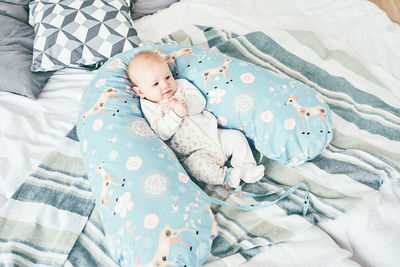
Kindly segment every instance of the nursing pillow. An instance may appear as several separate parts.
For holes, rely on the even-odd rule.
[[[220,127],[241,130],[251,142],[256,149],[264,155],[285,165],[298,165],[319,155],[332,139],[332,123],[331,114],[328,106],[318,92],[297,80],[291,79],[274,74],[270,71],[250,63],[236,59],[214,52],[194,47],[162,45],[158,46],[148,47],[166,59],[177,78],[185,78],[198,87],[203,93],[207,99],[207,109],[216,116]]]
[[[81,145],[83,160],[92,188],[113,257],[121,266],[200,266],[210,253],[212,241],[217,234],[215,221],[211,211],[209,198],[189,177],[171,150],[153,132],[141,114],[138,98],[133,98],[129,80],[126,71],[127,65],[135,53],[144,49],[135,49],[112,58],[101,67],[94,79],[83,92],[81,107],[77,128],[77,132]]]
[[[139,102],[132,89],[127,74],[127,65],[136,53],[147,50],[152,50],[164,57],[176,77],[185,78],[197,86],[207,98],[207,108],[216,115],[221,127],[240,129],[261,153],[284,164],[296,164],[312,158],[319,154],[332,137],[330,110],[320,96],[311,88],[297,81],[276,76],[255,65],[199,48],[177,45],[155,45],[136,48],[117,55],[106,62],[83,93],[77,131],[82,150],[83,159],[112,253],[116,261],[123,266],[200,266],[210,253],[212,241],[217,234],[215,220],[210,208],[211,199],[191,180],[173,153],[154,133],[142,115]]]

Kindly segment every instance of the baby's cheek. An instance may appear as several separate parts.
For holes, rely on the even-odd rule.
[[[174,79],[173,81],[172,79],[171,86],[174,90],[175,92],[177,89],[177,81]]]

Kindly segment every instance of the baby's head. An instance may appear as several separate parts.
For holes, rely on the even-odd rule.
[[[137,54],[133,57],[128,66],[127,72],[130,79],[134,90],[138,96],[157,103],[170,98],[174,95],[177,89],[177,83],[170,71],[168,65],[161,56],[149,51],[145,51]]]

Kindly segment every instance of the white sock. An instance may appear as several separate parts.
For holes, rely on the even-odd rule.
[[[240,185],[241,169],[239,168],[232,168],[227,179],[227,184],[230,188],[234,188],[235,189]]]
[[[253,183],[258,181],[262,178],[264,177],[264,173],[265,167],[262,165],[245,165],[240,167],[241,170],[240,179],[247,183]]]

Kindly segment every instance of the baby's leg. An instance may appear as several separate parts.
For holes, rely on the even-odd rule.
[[[221,185],[223,184],[225,177],[225,173],[227,168],[222,164],[218,164],[216,158],[206,151],[200,149],[192,153],[183,163],[187,171],[191,173],[195,178],[208,184]]]
[[[232,156],[231,160],[231,164],[233,167],[237,167],[248,164],[252,165],[256,165],[256,162],[254,158],[249,145],[246,138],[245,138],[244,134],[237,130],[225,129],[218,129],[218,135],[219,141],[221,145],[221,148],[226,157],[228,158]]]
[[[264,166],[261,165],[257,166],[249,145],[245,136],[241,132],[236,130],[222,129],[218,129],[218,135],[221,146],[223,152],[227,158],[231,157],[231,163],[232,167],[238,171],[240,168],[240,177],[243,181],[251,183],[260,180],[264,175]]]

